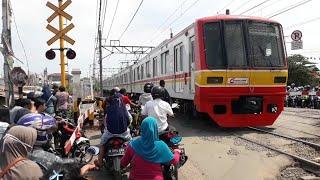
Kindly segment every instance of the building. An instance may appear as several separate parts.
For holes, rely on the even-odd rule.
[[[57,84],[59,86],[61,83],[61,73],[53,73],[48,75],[48,80],[50,84]],[[70,74],[66,73],[67,79],[67,85],[70,83],[72,83],[72,78],[74,77]]]

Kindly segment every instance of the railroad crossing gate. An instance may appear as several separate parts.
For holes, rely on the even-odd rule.
[[[49,24],[46,27],[48,30],[55,34],[52,38],[47,41],[48,46],[49,46],[59,39],[61,38],[69,43],[73,45],[75,42],[73,39],[66,35],[70,30],[74,28],[74,24],[72,22],[71,24],[60,30],[59,30],[55,28]],[[62,16],[68,20],[71,21],[73,17],[64,11],[72,2],[71,0],[67,0],[67,1],[63,3],[60,7],[60,8],[49,2],[47,2],[46,6],[53,10],[54,12],[47,20],[48,23],[52,22],[56,17]]]

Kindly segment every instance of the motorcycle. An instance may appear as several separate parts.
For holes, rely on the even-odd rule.
[[[58,129],[54,134],[54,139],[55,149],[61,157],[75,158],[81,163],[88,163],[93,159],[93,155],[87,152],[90,147],[90,143],[89,139],[85,137],[84,131],[80,130],[75,135],[75,139],[74,143],[73,143],[70,151],[66,153],[64,147],[66,143],[71,137],[73,133],[76,129],[76,125],[72,123],[72,120],[66,119],[61,119],[58,123]]]
[[[133,119],[129,127],[130,131],[132,137],[136,137],[140,135],[140,126],[142,122],[142,121],[144,118],[145,117],[141,116],[141,110],[143,107],[143,106],[140,108],[132,108],[129,112],[131,115]]]
[[[105,163],[104,163],[107,170],[111,171],[114,176],[116,180],[120,180],[123,178],[122,177],[126,171],[122,169],[121,170],[120,164],[121,158],[124,156],[126,147],[127,147],[127,140],[122,137],[111,137],[105,145],[107,152],[106,150],[106,155],[104,159]]]
[[[163,164],[162,167],[163,171],[163,175],[166,180],[177,180],[178,178],[178,169],[183,166],[186,162],[188,158],[188,156],[186,156],[185,150],[182,146],[181,141],[182,141],[182,137],[178,135],[178,132],[176,131],[165,131],[159,134],[159,139],[165,142],[171,150],[172,152],[176,149],[179,149],[180,151],[180,158],[179,163],[175,165],[173,164]]]
[[[313,102],[314,106],[314,109],[320,109],[320,96],[316,96],[318,95],[314,96]]]

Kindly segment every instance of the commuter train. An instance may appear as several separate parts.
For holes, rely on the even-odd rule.
[[[171,38],[164,41],[138,62],[121,70],[120,72],[105,80],[104,87],[110,89],[115,86],[126,88],[128,92],[137,93],[143,93],[143,85],[149,81],[159,86],[159,80],[163,79],[166,83],[166,88],[171,96],[185,108],[193,108],[195,112],[207,113],[213,121],[222,127],[232,127],[263,126],[272,125],[284,108],[284,103],[288,73],[285,45],[282,27],[279,23],[272,20],[256,17],[225,15],[219,15],[199,19]]]

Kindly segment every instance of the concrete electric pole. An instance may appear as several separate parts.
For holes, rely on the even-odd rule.
[[[3,68],[4,72],[5,92],[5,102],[7,106],[11,107],[13,103],[14,100],[13,85],[9,74],[11,69],[13,65],[12,55],[13,55],[12,49],[11,38],[11,19],[10,21],[11,15],[10,0],[2,0],[2,22],[3,26],[1,40],[3,47],[2,52],[4,59],[4,63]]]

